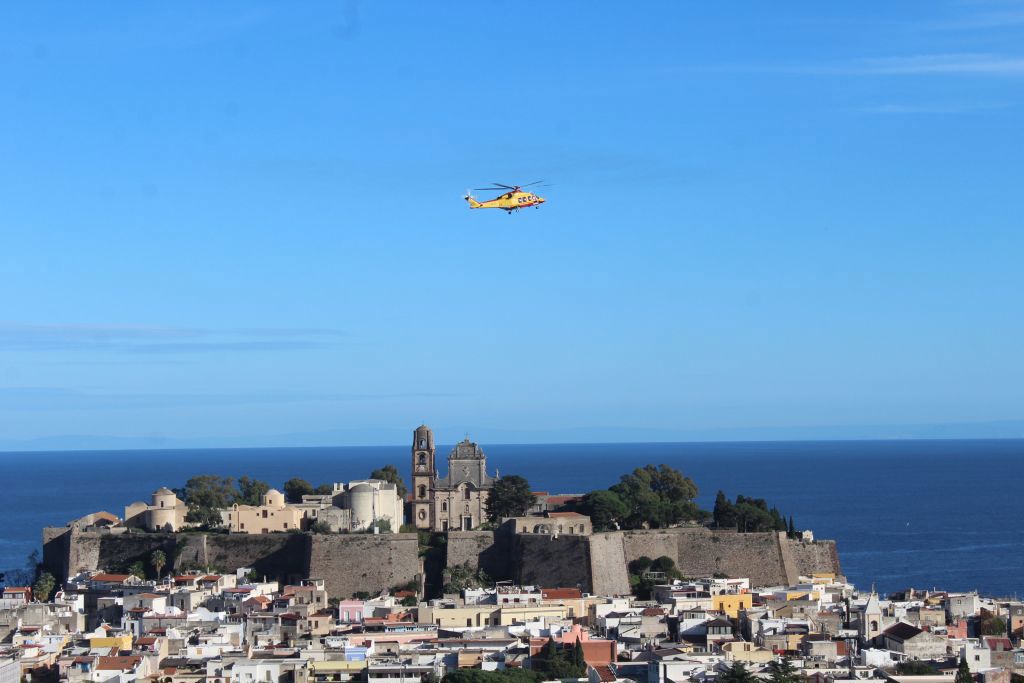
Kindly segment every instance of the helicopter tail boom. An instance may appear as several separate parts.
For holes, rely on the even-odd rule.
[[[475,209],[476,208],[481,208],[482,204],[473,198],[471,195],[467,194],[465,197],[471,208]]]

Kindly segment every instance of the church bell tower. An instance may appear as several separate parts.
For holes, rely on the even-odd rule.
[[[413,522],[418,529],[431,530],[433,519],[433,495],[434,485],[437,475],[435,464],[435,448],[433,432],[426,425],[422,425],[414,431],[414,438],[412,448],[412,500],[411,509]]]

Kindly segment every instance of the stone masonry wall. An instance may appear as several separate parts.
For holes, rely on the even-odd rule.
[[[731,531],[714,531],[701,527],[682,527],[684,528],[653,531],[625,531],[624,547],[627,563],[642,556],[656,558],[660,555],[671,556],[684,576],[696,577],[722,574],[731,577],[749,577],[753,585],[769,585],[787,582],[787,576],[777,533],[756,533],[742,534]]]
[[[448,535],[446,566],[468,563],[498,580],[510,579],[544,587],[579,587],[600,595],[629,593],[627,563],[642,556],[673,558],[683,575],[694,577],[722,574],[732,577],[749,577],[754,585],[780,584],[816,572],[842,573],[834,541],[794,542],[777,533],[740,534],[730,531],[713,531],[699,526],[673,529],[598,533],[591,536],[522,534],[499,532],[452,532]],[[268,578],[292,582],[304,577],[323,578],[331,596],[347,597],[358,591],[375,592],[421,580],[422,567],[416,534],[314,534],[302,533],[257,535],[182,533],[177,534],[143,533],[112,534],[65,528],[44,529],[44,565],[61,580],[82,570],[122,571],[137,560],[147,564],[154,549],[161,548],[168,558],[167,571],[209,567],[227,571],[249,566]]]
[[[630,590],[628,571],[622,532],[610,532],[606,533],[597,533],[590,537],[590,564],[592,581],[591,592],[600,595],[615,595],[628,594]]]
[[[363,591],[373,593],[419,581],[421,566],[418,550],[418,536],[414,533],[372,535],[358,534],[314,534],[310,536],[311,542],[308,570],[310,578],[323,578],[330,596],[348,597],[357,592]]]
[[[497,580],[510,580],[516,575],[512,544],[513,534],[504,528],[497,531],[448,531],[446,547],[446,567],[451,568],[468,563],[470,567],[482,569],[490,578]]]
[[[839,575],[843,575],[835,542],[830,540],[808,542],[786,539],[786,543],[793,558],[796,571],[800,575],[808,576],[816,572],[829,572]]]
[[[123,571],[136,560],[148,566],[151,553],[158,548],[164,551],[168,561],[166,572],[208,567],[230,572],[242,567],[252,567],[259,575],[284,582],[294,582],[307,577],[324,578],[329,595],[347,597],[358,591],[375,592],[418,580],[420,569],[416,534],[390,534],[377,536],[357,534],[307,534],[301,533],[256,535],[185,533],[139,533],[113,534],[56,528],[44,531],[44,562],[51,572],[62,580],[82,570]]]
[[[579,587],[585,591],[590,591],[592,583],[590,556],[590,538],[586,536],[570,535],[557,536],[534,534],[520,534],[515,537],[512,551],[516,573],[513,579],[522,585],[532,585],[544,587]]]

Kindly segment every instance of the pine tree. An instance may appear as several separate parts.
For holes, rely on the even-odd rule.
[[[787,532],[789,537],[794,538],[796,537],[796,531],[794,523],[793,516],[789,515],[788,528]]]
[[[788,658],[782,658],[781,661],[772,661],[769,665],[769,679],[770,683],[800,683],[803,678],[798,671],[792,664]]]
[[[736,661],[733,665],[718,677],[718,683],[756,683],[756,678],[746,668],[742,662]]]
[[[954,683],[973,683],[973,676],[970,671],[966,658],[962,658],[955,676]]]
[[[576,666],[582,668],[585,672],[587,665],[585,659],[582,643],[582,638],[578,638],[575,643],[573,651],[573,664]]]

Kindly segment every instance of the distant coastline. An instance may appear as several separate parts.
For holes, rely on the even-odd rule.
[[[991,440],[1024,439],[1024,419],[967,423],[880,425],[847,425],[702,429],[660,429],[585,427],[551,430],[515,430],[485,427],[461,427],[438,428],[446,433],[467,433],[484,443],[506,445],[573,445],[647,443],[674,444],[774,442]],[[185,449],[312,448],[347,447],[395,447],[404,445],[408,436],[400,429],[342,429],[311,432],[264,435],[181,438],[158,435],[138,436],[68,435],[20,439],[0,439],[0,454],[51,451],[170,450]]]

